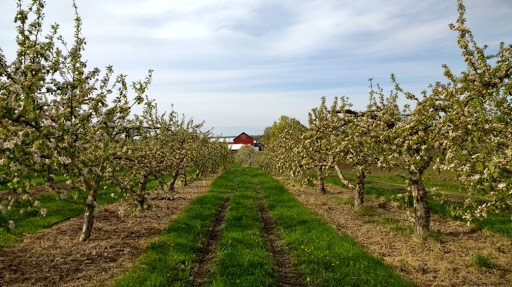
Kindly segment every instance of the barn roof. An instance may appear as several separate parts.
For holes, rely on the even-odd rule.
[[[218,138],[219,142],[224,142],[229,143],[234,141],[235,137],[220,137]],[[210,140],[212,141],[216,141],[217,139],[217,137],[211,137]]]
[[[254,138],[248,134],[244,132],[243,132],[236,137],[234,138],[237,138],[245,134],[247,137],[252,138]]]

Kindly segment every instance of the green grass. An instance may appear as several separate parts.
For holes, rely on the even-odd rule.
[[[28,178],[30,177],[26,177],[21,181],[27,183],[30,181],[31,181],[37,186],[39,186],[45,184],[45,180],[41,177],[34,177]],[[67,181],[67,179],[65,176],[61,175],[56,175],[54,179],[54,183],[58,183]],[[0,182],[0,192],[3,191],[7,190],[9,189],[8,184],[8,182]]]
[[[390,175],[377,175],[367,174],[365,179],[368,184],[372,184],[387,183],[397,185],[402,185],[404,189],[407,183],[403,178],[397,177]],[[461,192],[462,189],[460,184],[447,182],[437,182],[426,179],[424,182],[425,187],[429,189],[434,188],[439,188],[440,190],[454,192]],[[339,186],[344,186],[339,179],[335,174],[331,174],[325,178],[324,182]],[[355,181],[355,173],[347,172],[343,174],[348,180]],[[316,174],[314,177],[316,178]]]
[[[475,253],[472,257],[472,262],[474,266],[481,268],[486,268],[490,269],[493,268],[493,265],[488,257],[484,255],[479,253]]]
[[[162,236],[148,246],[144,254],[138,259],[135,267],[128,270],[113,286],[189,286],[192,268],[202,247],[217,210],[227,196],[231,197],[230,203],[212,272],[207,279],[205,286],[274,286],[277,282],[276,267],[274,267],[263,234],[263,226],[258,212],[256,191],[260,191],[281,232],[282,241],[289,250],[292,262],[305,276],[309,286],[415,286],[405,281],[390,268],[368,253],[346,234],[340,234],[325,221],[303,206],[276,180],[267,173],[255,168],[240,168],[234,167],[231,171],[224,173],[212,183],[209,193],[192,201],[180,216],[171,223]]]
[[[230,172],[236,175],[238,179],[228,212],[217,256],[218,260],[216,266],[211,275],[210,279],[209,286],[273,286],[278,277],[273,269],[271,256],[268,252],[266,243],[262,236],[263,224],[260,219],[259,212],[257,206],[255,188],[252,178],[253,172],[247,169],[236,169]]]
[[[206,238],[208,229],[212,224],[216,212],[231,191],[231,186],[236,180],[235,174],[224,173],[213,182],[208,193],[193,200],[180,216],[173,221],[165,230],[162,236],[148,246],[143,255],[138,259],[135,267],[127,271],[113,286],[188,286],[192,267],[200,250]]]
[[[374,256],[368,253],[356,242],[346,234],[337,232],[324,220],[306,208],[288,192],[282,184],[266,173],[252,168],[253,177],[257,179],[271,214],[282,232],[282,238],[293,258],[294,265],[306,275],[309,283],[315,286],[413,286],[415,285],[404,280],[389,267]]]

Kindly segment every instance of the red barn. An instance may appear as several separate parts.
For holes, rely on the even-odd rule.
[[[249,145],[254,146],[254,139],[248,135],[244,132],[234,138],[233,143],[234,144],[238,144]]]

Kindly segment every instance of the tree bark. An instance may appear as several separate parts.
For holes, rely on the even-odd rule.
[[[140,179],[139,183],[139,187],[138,191],[136,195],[136,205],[137,203],[139,209],[141,210],[144,209],[145,199],[145,195],[148,177],[149,176],[145,173],[142,173]]]
[[[417,172],[419,173],[411,174],[410,183],[410,188],[412,192],[414,201],[415,226],[417,234],[424,234],[430,230],[430,211],[427,200],[427,193],[424,185],[422,179],[421,173]]]
[[[335,164],[334,166],[338,176],[341,182],[345,185],[351,190],[354,191],[354,206],[357,207],[363,204],[364,202],[364,186],[365,172],[363,168],[357,168],[356,183],[356,185],[351,184],[344,176],[342,171],[339,165]]]
[[[364,186],[365,172],[362,168],[358,168],[356,178],[356,183],[354,197],[354,203],[355,207],[358,207],[364,204]]]
[[[410,172],[409,185],[411,191],[413,195],[415,220],[416,232],[418,234],[424,234],[430,230],[430,211],[427,200],[427,193],[425,187],[423,183],[422,176],[425,171],[429,166],[432,159],[431,157],[427,157],[423,163],[416,172]]]
[[[174,193],[175,188],[175,184],[177,179],[179,175],[179,169],[177,169],[172,176],[171,180],[169,184],[168,191],[172,193],[173,191]]]
[[[324,181],[324,176],[323,171],[324,167],[322,166],[321,165],[318,169],[317,175],[318,179],[318,183],[319,189],[325,196],[326,192]]]
[[[183,180],[183,185],[186,186],[188,185],[187,179],[187,175],[185,171],[183,174],[184,179]]]
[[[87,241],[90,237],[94,222],[95,212],[97,205],[97,194],[99,183],[94,185],[87,179],[83,179],[84,183],[86,187],[89,192],[88,197],[86,201],[86,209],[84,215],[84,223],[82,231],[80,238],[80,241],[83,242]]]
[[[51,185],[53,184],[55,179],[54,176],[53,171],[53,167],[50,163],[48,166],[47,164],[47,169],[46,171],[47,175],[46,179],[47,183]]]

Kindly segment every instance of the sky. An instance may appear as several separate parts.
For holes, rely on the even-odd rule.
[[[404,90],[418,93],[436,81],[444,81],[442,63],[457,71],[465,68],[456,43],[456,34],[447,26],[457,20],[456,0],[430,0],[418,1],[396,0],[237,0],[76,0],[87,43],[84,55],[90,68],[113,65],[116,73],[126,74],[131,81],[143,79],[149,69],[154,69],[153,80],[147,95],[156,100],[160,111],[174,110],[197,122],[205,121],[205,129],[213,129],[214,134],[228,136],[237,135],[243,132],[257,136],[282,115],[293,117],[306,124],[308,112],[319,105],[321,97],[326,96],[329,102],[336,96],[347,96],[355,109],[362,110],[367,106],[370,77],[387,91],[391,88],[390,76],[393,72]],[[502,40],[509,45],[512,41],[512,0],[465,0],[467,22],[479,44],[489,44],[489,51],[495,51]],[[0,0],[0,46],[8,61],[12,61],[16,54],[16,27],[13,21],[16,11],[16,0]],[[45,13],[47,28],[54,23],[60,23],[61,33],[68,42],[72,42],[74,12],[70,0],[47,0]]]

